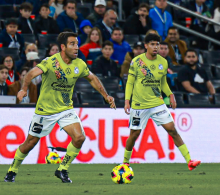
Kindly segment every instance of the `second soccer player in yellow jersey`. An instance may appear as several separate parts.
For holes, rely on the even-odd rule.
[[[145,37],[145,45],[147,52],[140,55],[134,58],[131,63],[130,66],[128,78],[126,86],[125,105],[124,109],[127,114],[130,114],[129,129],[130,127],[130,135],[126,143],[126,147],[124,155],[124,159],[123,163],[129,165],[129,161],[131,156],[133,147],[142,129],[145,129],[147,123],[149,118],[152,118],[157,125],[162,125],[163,127],[173,139],[175,144],[178,148],[188,164],[189,171],[194,169],[202,162],[197,160],[191,160],[191,158],[188,150],[182,139],[176,130],[172,117],[168,109],[164,103],[161,93],[162,90],[170,100],[170,105],[174,110],[176,107],[176,103],[174,95],[171,91],[167,83],[166,78],[168,66],[167,60],[162,57],[158,55],[158,51],[160,43],[160,37],[155,34],[150,34]],[[132,95],[132,104],[130,109],[130,101]]]

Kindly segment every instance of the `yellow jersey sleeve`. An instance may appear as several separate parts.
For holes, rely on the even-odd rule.
[[[83,71],[80,75],[79,77],[82,78],[83,77],[87,77],[88,76],[90,71],[89,70],[88,66],[86,64],[82,59],[81,62],[81,63],[83,67]]]
[[[48,62],[49,58],[45,58],[45,59],[41,61],[41,63],[36,66],[39,68],[45,73],[48,71],[49,67],[48,68],[49,63]]]
[[[132,93],[134,85],[136,74],[136,67],[134,62],[132,60],[130,66],[129,70],[128,77],[126,85],[125,94],[125,100],[130,100]]]

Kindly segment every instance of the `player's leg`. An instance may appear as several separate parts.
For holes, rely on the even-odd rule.
[[[135,142],[140,134],[141,132],[141,130],[135,130],[131,129],[130,132],[129,138],[127,139],[126,146],[124,154],[124,158],[123,163],[125,164],[129,164],[130,159],[132,154],[132,152]]]
[[[178,133],[175,127],[174,122],[169,122],[171,123],[163,124],[162,125],[163,127],[173,139],[175,144],[178,148],[185,159],[188,165],[189,169],[189,170],[193,170],[194,169],[199,165],[200,165],[201,161],[193,160],[192,161],[187,147],[184,143],[181,137]]]
[[[16,151],[13,162],[10,167],[7,174],[6,173],[5,182],[13,182],[15,181],[15,177],[18,172],[18,170],[21,164],[27,155],[28,155],[29,151],[31,151],[38,142],[40,138],[32,136],[33,135],[28,135],[27,139],[25,141],[22,145],[20,145]]]

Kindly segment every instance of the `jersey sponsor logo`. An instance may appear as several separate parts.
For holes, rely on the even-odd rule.
[[[163,114],[167,113],[167,110],[162,110],[164,111],[161,111],[155,114],[158,116],[162,115]]]
[[[158,74],[163,74],[163,72],[158,72]]]
[[[72,71],[71,70],[70,68],[66,68],[65,72],[66,72],[67,75],[70,75]]]
[[[161,70],[163,70],[163,65],[161,64],[159,64],[158,68]]]
[[[64,84],[66,83],[53,82],[51,85],[51,86],[53,89],[53,90],[57,91],[66,92],[70,92],[72,88],[74,85],[75,84],[70,85]]]
[[[36,123],[35,122],[32,128],[32,132],[39,134],[41,133],[43,129],[43,125]]]
[[[61,119],[65,118],[69,118],[69,117],[74,115],[71,113],[69,113],[60,118]]]
[[[154,71],[156,68],[157,67],[153,64],[149,67],[152,68],[150,69]]]
[[[38,108],[39,111],[43,111],[43,109],[42,108]]]
[[[140,124],[140,118],[134,117],[133,117],[132,121],[132,125],[135,126],[139,126]]]
[[[78,67],[75,67],[74,72],[76,74],[80,73],[79,72],[79,71]]]
[[[140,106],[140,103],[137,103],[134,105],[139,106]]]

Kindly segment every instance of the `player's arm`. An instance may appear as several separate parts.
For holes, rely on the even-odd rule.
[[[28,87],[30,84],[33,78],[37,77],[39,75],[43,74],[43,70],[39,69],[41,68],[35,67],[29,71],[26,75],[24,79],[24,80],[21,90],[18,92],[17,97],[19,100],[19,102],[21,102],[23,98],[23,97],[27,96],[27,93]]]
[[[89,75],[85,77],[84,78],[88,80],[94,89],[95,89],[104,97],[105,101],[109,103],[111,108],[115,108],[116,110],[116,104],[115,106],[114,98],[110,96],[109,96],[100,80],[99,79],[98,77],[91,72],[89,70]]]
[[[161,87],[162,91],[166,94],[167,97],[170,97],[170,108],[171,106],[174,110],[175,109],[177,105],[176,102],[175,97],[171,90],[170,89],[168,84],[167,83],[166,75],[167,74],[163,75],[161,82]]]
[[[129,73],[128,75],[127,84],[126,82],[125,97],[125,104],[124,109],[126,114],[130,114],[130,100],[133,90],[135,79],[135,75],[131,73]]]

